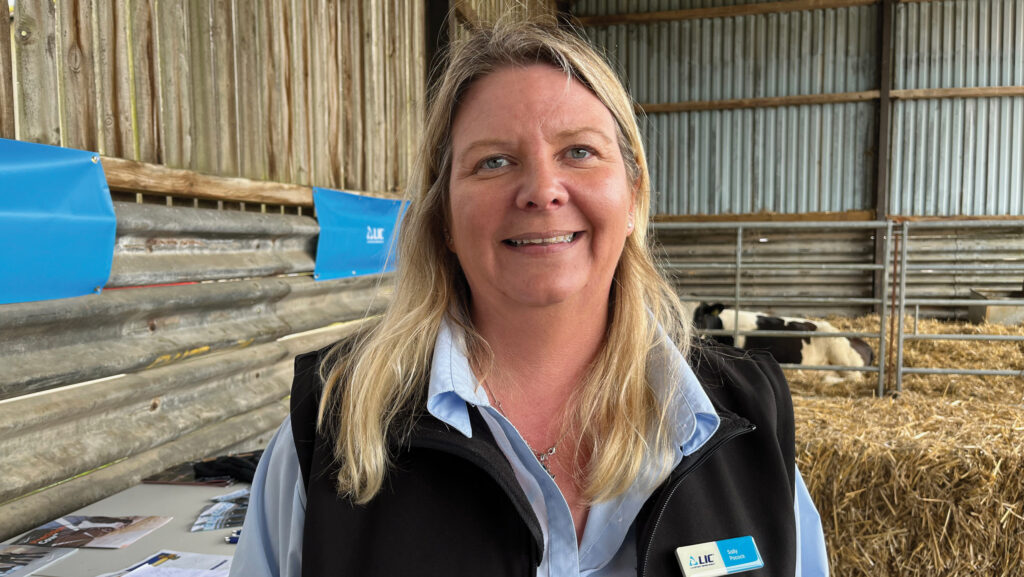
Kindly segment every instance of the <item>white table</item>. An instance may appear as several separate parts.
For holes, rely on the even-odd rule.
[[[208,554],[233,555],[235,546],[224,541],[232,529],[227,529],[190,533],[190,528],[203,507],[211,503],[211,498],[244,488],[247,484],[237,483],[229,487],[218,487],[148,484],[141,484],[85,507],[70,514],[115,516],[148,515],[174,517],[170,522],[123,549],[97,549],[81,548],[76,552],[33,574],[33,577],[90,577],[123,569],[143,560],[162,549]]]

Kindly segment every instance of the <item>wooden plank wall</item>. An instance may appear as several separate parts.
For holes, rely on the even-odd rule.
[[[19,105],[16,111],[18,131],[17,135],[20,139],[46,143],[61,143],[59,101],[51,97],[58,92],[56,35],[57,23],[55,5],[50,2],[20,2],[16,4],[14,59],[18,81],[15,88]]]
[[[97,151],[103,155],[216,175],[371,192],[404,190],[422,123],[425,80],[423,13],[422,3],[399,0],[193,0],[172,3],[153,0],[54,0],[16,3],[13,26],[0,17],[0,39],[15,38],[13,43],[0,42],[0,137]]]
[[[11,37],[10,20],[5,12],[0,19],[0,138],[6,138],[11,139],[15,138],[15,112],[14,103],[13,70],[11,56]]]
[[[451,31],[455,39],[462,36],[464,27],[473,25],[493,23],[501,17],[512,13],[520,17],[554,17],[556,10],[556,0],[449,0],[452,7],[455,12],[456,19],[450,23],[454,27]]]

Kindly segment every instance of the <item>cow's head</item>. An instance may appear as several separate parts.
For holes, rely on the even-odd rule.
[[[693,322],[696,328],[701,329],[722,329],[723,325],[720,316],[721,312],[727,307],[722,303],[710,304],[701,302],[699,306],[695,309],[693,316]]]

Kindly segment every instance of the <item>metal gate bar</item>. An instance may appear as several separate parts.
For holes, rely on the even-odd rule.
[[[731,296],[703,296],[702,300],[706,299],[715,302],[731,303],[738,311],[743,303],[802,304],[843,304],[874,305],[880,312],[879,332],[740,331],[737,322],[732,330],[701,330],[701,334],[741,336],[753,335],[798,338],[806,336],[851,337],[878,338],[878,364],[868,367],[811,366],[786,364],[782,367],[815,370],[846,370],[878,373],[878,396],[884,395],[886,341],[885,326],[888,310],[888,274],[881,274],[882,285],[874,298],[830,297],[743,297],[741,273],[745,270],[797,270],[887,271],[890,265],[893,222],[889,221],[841,221],[836,222],[718,222],[652,223],[653,230],[688,230],[735,229],[734,263],[701,263],[668,265],[665,269],[712,270],[734,270],[734,290]],[[884,263],[853,263],[806,264],[798,263],[774,264],[745,263],[743,259],[744,233],[746,229],[761,230],[790,230],[794,229],[813,230],[829,229],[868,230],[884,231]]]

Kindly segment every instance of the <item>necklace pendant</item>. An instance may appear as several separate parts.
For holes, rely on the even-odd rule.
[[[549,460],[551,456],[555,454],[557,444],[546,451],[541,453],[534,453],[542,467],[554,481],[556,475],[550,470]]]

